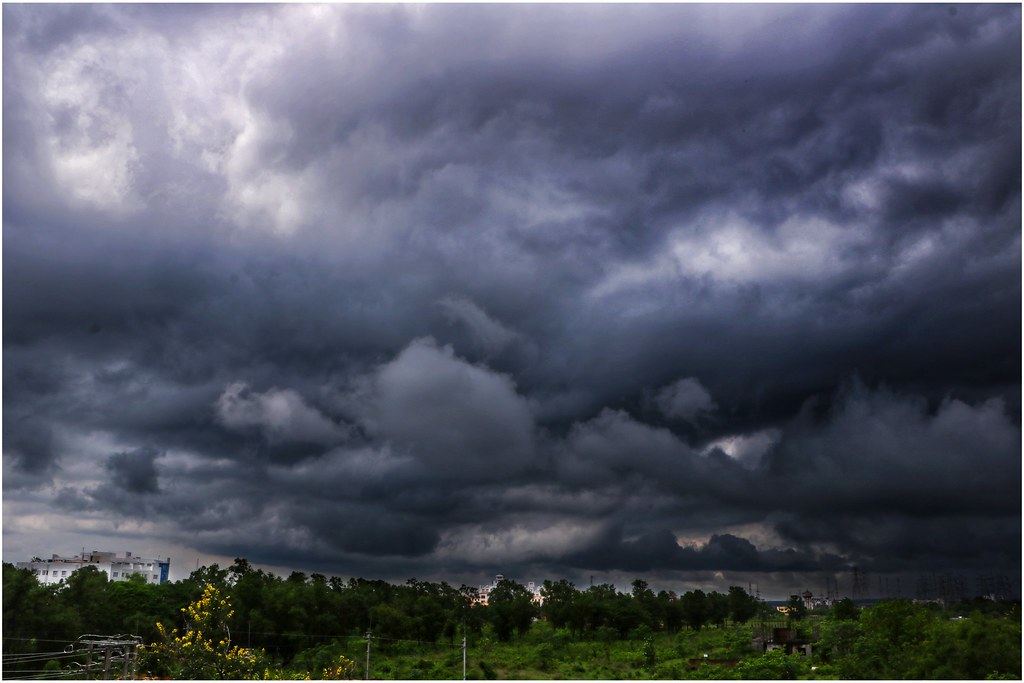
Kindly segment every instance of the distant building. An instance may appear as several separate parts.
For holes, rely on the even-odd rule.
[[[471,598],[471,605],[475,606],[478,605],[487,606],[489,603],[489,596],[500,581],[504,580],[504,576],[498,573],[492,583],[479,586],[476,593]],[[538,605],[543,604],[543,599],[540,587],[531,581],[525,586],[527,590],[531,595],[533,602]]]
[[[19,562],[15,566],[32,570],[39,582],[45,585],[56,584],[67,578],[75,571],[85,566],[94,566],[105,573],[110,581],[124,581],[135,575],[140,575],[150,584],[160,584],[168,582],[169,574],[170,558],[164,560],[132,556],[131,552],[126,552],[122,555],[112,551],[92,551],[82,553],[78,556],[64,557],[54,554],[48,561],[37,557],[28,562]]]
[[[832,607],[835,601],[830,597],[814,597],[811,591],[807,590],[799,595],[790,595],[790,603],[794,603],[799,602],[808,611],[819,609],[826,609]],[[791,609],[788,604],[775,607],[777,611],[785,615],[789,615]]]
[[[811,634],[802,633],[796,629],[788,627],[780,627],[767,623],[763,623],[754,627],[752,643],[752,649],[762,652],[776,650],[782,650],[787,654],[802,654],[809,657],[812,653],[812,644],[820,639],[819,629],[816,625]]]

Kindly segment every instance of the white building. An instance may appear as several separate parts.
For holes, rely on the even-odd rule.
[[[481,605],[485,606],[489,605],[489,595],[501,580],[502,581],[505,577],[499,573],[491,584],[480,585],[476,593],[472,599],[471,605]],[[538,605],[544,604],[541,592],[541,587],[530,581],[526,586],[527,591],[531,594],[531,598],[534,603]]]
[[[135,575],[140,575],[150,584],[161,584],[168,581],[170,558],[164,560],[132,556],[131,552],[126,552],[122,555],[112,551],[84,552],[77,556],[64,557],[54,554],[50,560],[35,558],[28,562],[19,562],[15,566],[33,570],[38,580],[45,585],[56,584],[67,578],[75,571],[85,566],[91,565],[104,572],[110,581],[124,581]]]

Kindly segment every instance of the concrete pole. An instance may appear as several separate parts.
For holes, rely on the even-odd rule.
[[[104,647],[105,653],[104,657],[103,680],[108,680],[109,676],[112,650],[111,646],[108,645]]]
[[[365,674],[365,679],[369,681],[370,659],[370,649],[371,645],[372,633],[368,631],[366,635],[367,641],[366,663]]]
[[[467,648],[467,641],[464,633],[462,641],[462,651],[463,659],[462,676],[463,680],[466,680]]]
[[[131,648],[132,665],[131,670],[131,680],[135,680],[137,675],[138,646],[139,645],[133,645]]]

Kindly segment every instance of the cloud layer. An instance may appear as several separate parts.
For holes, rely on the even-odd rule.
[[[800,576],[850,572],[1020,572],[1021,111],[1020,8],[1015,6],[144,6],[4,6],[4,560],[101,543],[220,557],[347,574],[468,580],[498,571],[537,577],[644,574],[658,580],[735,581],[754,575],[786,595]]]

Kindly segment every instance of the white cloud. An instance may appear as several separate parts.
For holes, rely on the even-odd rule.
[[[693,422],[714,410],[716,406],[710,394],[697,378],[689,377],[681,379],[659,391],[655,400],[658,407],[665,416],[672,418],[679,418],[689,422]]]
[[[463,297],[446,297],[437,303],[446,317],[453,322],[460,322],[467,327],[475,342],[487,355],[496,355],[522,337],[518,332],[507,327],[492,317],[485,311],[470,300]]]
[[[258,429],[272,442],[292,442],[297,441],[333,444],[345,439],[346,430],[311,407],[293,390],[282,390],[274,388],[262,393],[252,392],[246,383],[236,382],[228,385],[215,404],[218,418],[226,427],[236,430]]]
[[[708,444],[704,451],[705,454],[717,448],[750,469],[757,466],[765,452],[780,440],[782,432],[778,429],[770,428],[747,434],[737,434],[720,438]]]
[[[652,285],[662,285],[688,278],[706,278],[730,284],[801,282],[839,274],[847,268],[844,253],[871,240],[871,231],[846,228],[819,217],[794,215],[772,230],[756,225],[733,211],[710,214],[693,225],[679,227],[667,235],[664,247],[657,255],[646,261],[627,263],[613,270],[592,292],[595,297],[601,297]]]
[[[533,561],[554,559],[585,548],[599,537],[605,526],[604,522],[588,520],[566,519],[553,521],[546,519],[540,521],[522,520],[518,522],[509,520],[500,525],[488,525],[472,524],[449,529],[443,532],[435,555],[438,559],[448,561],[462,561],[485,565],[529,560]]]
[[[143,205],[134,182],[140,159],[128,105],[129,93],[141,88],[146,78],[145,70],[139,66],[146,56],[144,41],[136,40],[120,43],[108,40],[59,50],[39,68],[41,110],[38,124],[46,128],[46,146],[54,179],[71,203],[117,213],[139,210]]]

